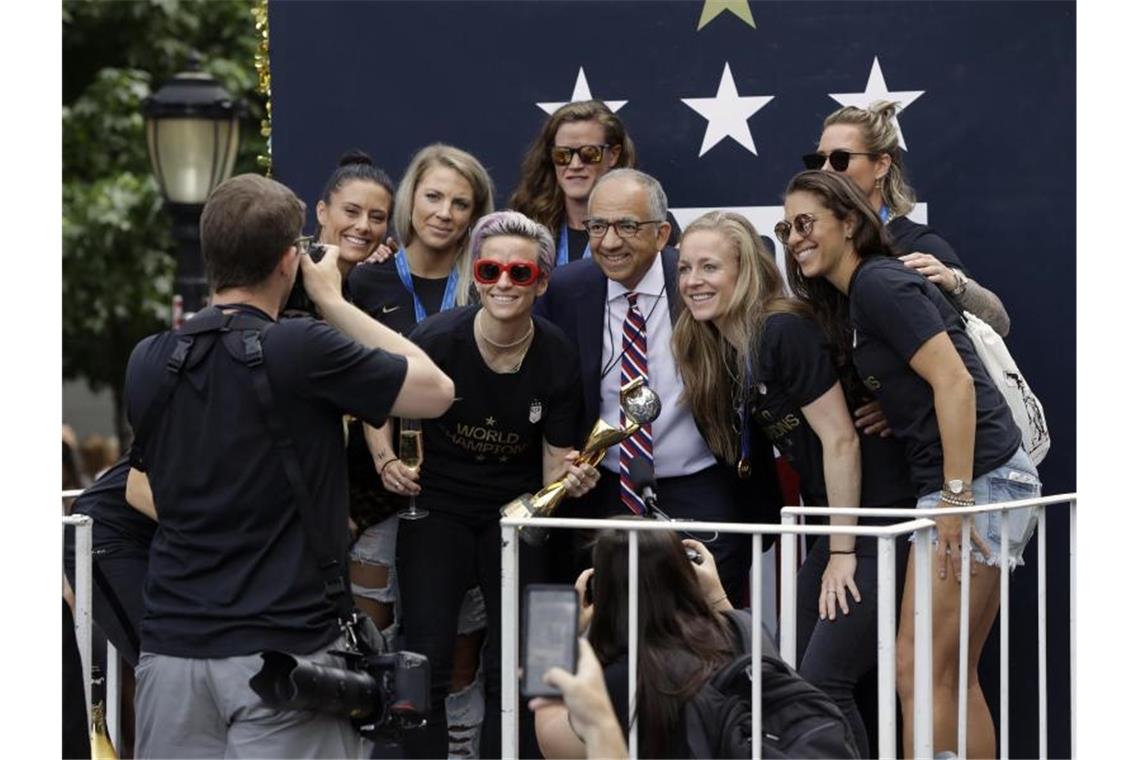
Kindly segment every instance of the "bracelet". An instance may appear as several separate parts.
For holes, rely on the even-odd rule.
[[[940,494],[941,501],[952,506],[963,507],[970,507],[976,505],[974,498],[962,497],[943,490]]]
[[[380,468],[379,473],[382,477],[382,475],[387,466],[398,460],[398,457],[394,456],[384,461]]]
[[[855,548],[850,550],[829,550],[829,554],[834,555],[851,555],[856,553]]]

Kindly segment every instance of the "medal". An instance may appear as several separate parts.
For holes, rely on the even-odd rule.
[[[751,472],[751,464],[749,459],[745,457],[741,457],[739,461],[738,460],[737,471],[738,477],[742,479],[749,479]]]

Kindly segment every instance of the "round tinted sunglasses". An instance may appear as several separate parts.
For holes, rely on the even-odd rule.
[[[820,170],[830,160],[831,168],[838,172],[844,172],[848,167],[852,156],[858,155],[872,157],[880,154],[864,152],[854,152],[841,149],[837,149],[826,155],[818,152],[805,154],[802,158],[805,167],[810,170]]]
[[[777,222],[774,226],[774,232],[777,238],[783,245],[787,245],[791,233],[793,229],[802,237],[806,237],[811,234],[816,217],[808,213],[802,213],[794,217],[791,222],[784,220]]]
[[[513,284],[519,286],[528,286],[537,281],[541,274],[538,264],[532,261],[520,260],[509,261],[504,263],[493,259],[481,258],[474,261],[473,268],[474,278],[478,283],[488,285],[496,284],[499,280],[503,271],[507,272],[508,277]]]
[[[578,155],[583,164],[597,164],[601,162],[606,148],[611,147],[607,145],[583,145],[578,147],[554,146],[551,150],[551,157],[554,163],[559,166],[567,166],[572,162],[574,155]]]

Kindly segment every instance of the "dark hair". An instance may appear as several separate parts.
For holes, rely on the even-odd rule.
[[[681,726],[685,704],[736,652],[735,639],[726,622],[709,606],[680,538],[671,531],[639,531],[637,706],[638,733],[645,757],[677,756],[677,748],[668,745]],[[588,637],[602,664],[612,664],[628,651],[628,532],[615,528],[598,531],[593,547],[594,587],[594,613]]]
[[[201,247],[207,277],[214,292],[218,292],[237,287],[256,287],[268,278],[284,254],[301,231],[304,221],[305,205],[286,185],[256,174],[248,173],[235,176],[221,183],[210,193],[202,213],[200,224]]]
[[[526,151],[521,168],[519,184],[508,201],[507,208],[519,211],[550,229],[553,235],[558,235],[565,218],[565,196],[558,183],[550,153],[558,129],[567,122],[595,121],[604,128],[606,144],[620,146],[620,152],[614,168],[633,168],[636,164],[635,147],[621,120],[600,100],[567,103],[554,112],[547,120]]]
[[[856,256],[862,261],[874,256],[896,256],[880,218],[856,184],[846,174],[817,170],[808,170],[795,175],[786,188],[784,198],[796,192],[811,193],[841,221],[853,220],[852,240]],[[809,302],[835,353],[834,357],[841,381],[849,401],[855,401],[863,394],[852,364],[852,333],[847,296],[821,277],[805,279],[794,257],[785,245],[785,267],[790,288],[794,295]]]
[[[331,204],[331,196],[347,183],[356,180],[371,182],[383,188],[389,195],[388,216],[391,217],[394,205],[395,191],[394,183],[384,170],[375,165],[370,155],[360,150],[350,150],[341,156],[335,169],[326,182],[319,199],[326,204]],[[319,222],[313,237],[320,239],[321,229]]]

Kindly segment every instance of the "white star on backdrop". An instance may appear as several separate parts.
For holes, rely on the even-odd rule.
[[[560,102],[548,102],[536,103],[536,106],[543,110],[548,114],[552,114],[559,108],[570,102],[594,100],[583,68],[580,67],[574,88],[569,100]],[[615,113],[629,101],[623,100],[603,101],[608,108]]]
[[[866,108],[875,101],[886,100],[899,103],[898,109],[892,123],[899,135],[899,146],[906,151],[906,145],[897,115],[926,91],[889,91],[885,82],[877,56],[875,56],[864,93],[849,93],[829,94],[829,96],[844,106],[853,106],[861,108]]]
[[[757,151],[747,122],[750,117],[772,100],[774,96],[740,96],[729,65],[726,61],[716,96],[711,98],[681,98],[682,102],[707,119],[708,123],[701,148],[698,157],[700,157],[726,137],[730,137],[754,155]]]

